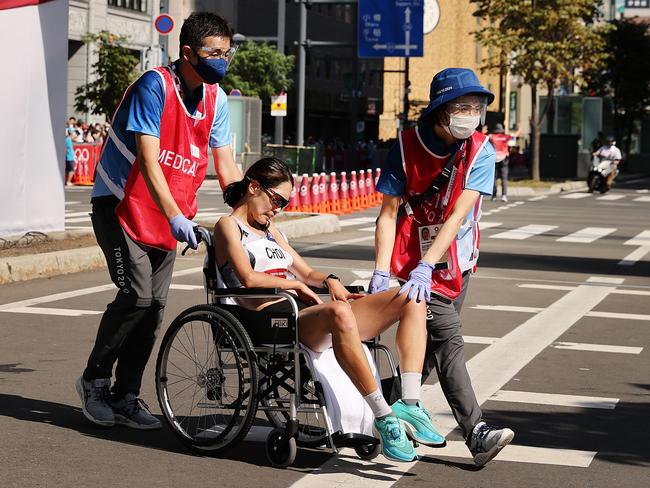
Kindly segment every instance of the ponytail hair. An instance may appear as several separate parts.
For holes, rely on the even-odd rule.
[[[249,167],[242,180],[229,184],[224,190],[223,194],[224,202],[232,208],[235,208],[245,196],[249,185],[252,180],[258,181],[264,188],[273,188],[285,182],[290,182],[293,189],[293,177],[291,171],[285,162],[275,157],[266,157],[259,160]]]

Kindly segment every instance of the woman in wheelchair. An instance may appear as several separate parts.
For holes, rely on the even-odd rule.
[[[273,219],[288,203],[293,184],[292,174],[285,162],[274,158],[263,158],[250,167],[242,180],[227,187],[224,193],[224,201],[233,208],[231,215],[220,218],[214,229],[215,254],[220,287],[263,287],[287,290],[296,294],[299,308],[299,339],[305,345],[318,353],[332,346],[337,361],[366,401],[375,416],[373,431],[381,442],[384,455],[393,460],[408,462],[418,458],[410,438],[427,445],[442,446],[446,440],[435,430],[428,413],[419,402],[421,374],[426,344],[425,303],[409,299],[406,294],[398,295],[398,288],[371,295],[349,293],[336,276],[324,274],[311,268],[289,244],[283,234],[273,225]],[[396,337],[402,380],[402,398],[391,406],[386,401],[372,373],[362,346],[362,341],[370,340],[389,328],[394,322],[399,322]],[[238,304],[254,310],[289,311],[291,307],[285,298],[271,300],[257,299],[239,299]],[[324,304],[309,286],[328,288],[331,301]]]

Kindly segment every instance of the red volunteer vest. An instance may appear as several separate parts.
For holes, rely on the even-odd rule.
[[[406,178],[406,190],[403,198],[405,211],[398,220],[395,241],[391,258],[391,272],[402,280],[407,280],[410,272],[415,268],[449,215],[464,188],[466,177],[473,162],[484,144],[486,137],[475,131],[454,156],[453,170],[450,179],[432,199],[411,207],[408,199],[427,191],[438,174],[442,171],[449,159],[431,153],[422,142],[416,128],[400,132],[400,142]],[[453,300],[460,294],[462,287],[462,274],[459,266],[455,238],[448,249],[446,259],[449,269],[436,271],[432,274],[431,291]]]
[[[208,144],[217,102],[218,85],[203,84],[204,95],[197,108],[195,117],[189,114],[182,101],[176,85],[176,76],[169,67],[153,68],[163,76],[165,90],[165,102],[160,125],[160,147],[158,160],[171,193],[184,216],[191,220],[197,213],[196,193],[205,178],[208,161]],[[132,239],[145,245],[170,251],[176,249],[177,241],[173,236],[168,222],[155,203],[141,174],[137,157],[126,181],[124,196],[116,211],[121,226]]]
[[[499,162],[503,161],[509,154],[508,145],[507,145],[511,137],[503,133],[495,133],[489,135],[489,139],[495,150],[496,154],[496,161]]]

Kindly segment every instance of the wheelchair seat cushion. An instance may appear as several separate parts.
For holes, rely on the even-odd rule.
[[[217,306],[233,314],[245,328],[255,346],[270,345],[279,345],[294,344],[296,336],[296,327],[297,321],[290,304],[288,300],[283,301],[273,304],[260,311],[251,310],[238,305],[222,304]],[[310,306],[296,298],[298,309],[301,310]]]

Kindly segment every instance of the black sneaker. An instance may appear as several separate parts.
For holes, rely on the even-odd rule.
[[[136,395],[129,393],[124,398],[117,400],[113,400],[111,403],[115,418],[115,424],[125,426],[136,429],[144,430],[161,429],[161,422],[150,413],[148,405],[141,399],[136,397]]]
[[[466,443],[473,457],[474,463],[478,466],[483,466],[491,460],[505,447],[514,439],[514,432],[508,428],[501,428],[490,425],[482,421],[476,425],[467,439]]]
[[[85,417],[92,422],[103,427],[112,427],[115,422],[113,411],[109,403],[110,394],[109,390],[110,386],[110,378],[95,379],[88,381],[84,380],[83,377],[79,377],[74,384],[81,401],[82,410]]]

